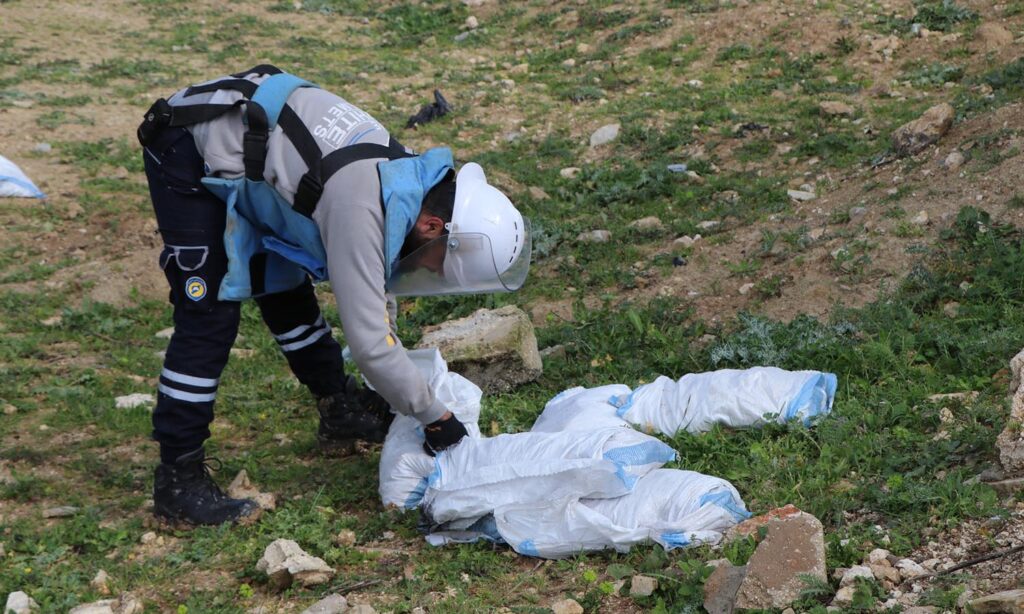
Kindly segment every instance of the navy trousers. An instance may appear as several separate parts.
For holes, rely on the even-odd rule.
[[[170,340],[159,381],[157,405],[153,414],[154,438],[159,442],[162,462],[171,462],[182,454],[195,450],[208,438],[219,381],[239,328],[240,302],[217,300],[217,292],[228,265],[223,239],[227,207],[199,182],[205,176],[204,164],[190,133],[182,128],[166,128],[143,152],[151,198],[164,246],[159,261],[170,287],[170,300],[174,308],[174,333]],[[345,378],[341,350],[320,310],[310,279],[288,291],[255,298],[265,321],[297,378],[318,398],[345,390]]]

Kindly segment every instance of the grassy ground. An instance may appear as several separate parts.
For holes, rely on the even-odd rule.
[[[729,478],[755,513],[790,502],[817,515],[826,526],[829,568],[849,565],[880,544],[904,555],[969,518],[1005,515],[1016,505],[970,479],[996,461],[992,443],[1006,421],[1007,360],[1024,345],[1024,236],[1019,232],[1022,62],[1015,43],[991,50],[978,30],[991,22],[1020,33],[1022,3],[819,3],[812,8],[791,2],[491,3],[472,9],[458,2],[408,4],[331,0],[233,3],[98,0],[66,7],[0,1],[0,14],[11,27],[0,36],[0,153],[17,160],[52,196],[46,204],[4,201],[0,252],[0,525],[0,595],[24,589],[49,612],[101,598],[88,582],[101,567],[111,575],[113,591],[132,590],[155,612],[298,611],[331,589],[388,611],[544,611],[560,596],[575,596],[589,611],[698,610],[706,560],[723,556],[705,549],[666,553],[656,546],[542,564],[487,545],[429,549],[416,532],[416,516],[381,509],[376,493],[377,452],[338,461],[315,453],[313,402],[292,377],[252,306],[243,309],[242,338],[223,378],[209,451],[223,460],[222,480],[245,468],[260,488],[279,494],[280,506],[254,526],[167,533],[144,545],[155,450],[146,409],[115,410],[114,396],[152,391],[166,341],[153,335],[170,324],[133,127],[151,100],[187,83],[268,60],[346,95],[419,149],[448,143],[460,160],[479,160],[536,222],[539,256],[527,288],[514,295],[408,301],[400,321],[403,341],[414,343],[422,326],[486,307],[517,303],[534,314],[541,346],[566,344],[567,356],[549,362],[540,381],[486,401],[480,425],[497,433],[527,429],[546,400],[568,385],[635,384],[666,374],[763,364],[833,371],[841,381],[834,413],[812,428],[781,427],[677,436],[678,466]],[[959,120],[948,145],[965,151],[969,162],[958,175],[938,172],[932,154],[887,165],[890,130],[941,100],[955,103]],[[272,595],[254,566],[267,543],[280,536],[293,539],[340,571],[332,585]],[[411,132],[400,128],[436,86],[457,106],[454,115]],[[637,570],[661,579],[656,595],[634,601],[612,583]],[[614,144],[590,149],[588,134],[613,120],[623,126]],[[692,248],[672,242],[710,219],[721,223]],[[808,204],[791,203],[785,191],[807,183],[826,197]],[[817,106],[823,100],[844,100],[856,108],[853,117],[828,117]],[[977,399],[949,405],[928,401],[932,393],[978,391]],[[41,521],[41,510],[59,504],[81,508],[72,518]],[[942,606],[969,578],[929,592],[926,601]],[[580,243],[578,232],[610,228],[610,243]],[[738,541],[724,555],[742,563],[753,545]],[[627,224],[652,214],[664,228],[642,231]],[[695,179],[665,169],[681,161],[700,175]],[[352,547],[333,540],[345,528],[357,533]],[[910,23],[924,23],[934,36],[913,38]],[[909,218],[927,210],[935,222],[918,226]],[[325,315],[337,325],[324,291]],[[471,13],[481,26],[466,30]]]

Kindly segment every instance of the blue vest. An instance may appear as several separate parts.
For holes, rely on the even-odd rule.
[[[312,219],[293,210],[292,205],[267,183],[243,177],[232,179],[208,177],[201,181],[212,193],[225,202],[227,209],[224,243],[228,259],[228,269],[218,291],[218,299],[236,301],[259,295],[280,292],[296,288],[309,274],[315,282],[328,280],[326,254],[317,225]],[[453,169],[452,153],[446,148],[436,148],[417,156],[378,163],[385,220],[385,256],[388,266],[385,272],[388,277],[396,264],[403,242],[418,217],[424,195]],[[269,77],[261,83],[252,97],[265,111],[272,131],[288,97],[298,88],[316,86],[291,74],[281,73]]]

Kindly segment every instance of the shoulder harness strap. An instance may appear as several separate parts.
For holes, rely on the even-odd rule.
[[[280,74],[282,70],[270,65],[260,65],[246,71],[232,75],[232,78],[223,79],[199,86],[192,86],[185,91],[184,97],[226,89],[236,90],[242,94],[243,99],[231,104],[214,104],[210,103],[178,106],[173,107],[163,98],[157,100],[146,113],[137,131],[137,137],[143,146],[148,145],[163,128],[186,126],[211,120],[244,103],[253,96],[258,88],[257,84],[242,78],[250,74],[261,74],[273,75]]]
[[[165,99],[159,99],[151,106],[138,130],[139,141],[145,146],[162,127],[184,126],[209,121],[243,103],[246,108],[243,120],[248,127],[243,137],[243,159],[246,177],[253,181],[263,181],[267,142],[271,131],[279,124],[307,166],[307,171],[300,180],[294,198],[293,209],[306,217],[311,217],[322,195],[324,184],[336,173],[349,164],[363,159],[384,158],[391,160],[415,155],[392,137],[388,144],[360,143],[340,148],[324,156],[317,142],[306,126],[286,101],[295,90],[301,87],[318,87],[313,84],[270,65],[260,65],[251,69],[214,82],[188,88],[184,97],[226,89],[237,91],[244,97],[232,104],[197,104],[172,107]],[[243,78],[249,74],[271,75],[259,85]]]
[[[293,202],[293,210],[307,217],[311,217],[322,195],[324,186],[333,175],[349,164],[363,159],[384,158],[391,160],[399,158],[410,157],[414,155],[392,137],[387,145],[368,143],[358,143],[340,148],[328,154],[309,167],[308,171],[303,175],[297,188]]]

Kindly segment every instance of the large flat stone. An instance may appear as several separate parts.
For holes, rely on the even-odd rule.
[[[1024,475],[1024,381],[1022,381],[1022,369],[1024,369],[1024,350],[1012,358],[1010,362],[1011,374],[1011,410],[1007,425],[1001,434],[997,437],[996,444],[999,451],[1000,461],[1007,475],[1012,476],[1019,474]]]
[[[773,520],[767,524],[767,534],[748,562],[746,575],[738,590],[735,606],[739,609],[755,609],[784,608],[796,600],[806,584],[802,576],[809,575],[826,581],[825,550],[822,524],[812,515],[802,511],[801,513]]]
[[[894,131],[892,138],[893,148],[900,155],[912,155],[921,151],[930,145],[937,142],[951,128],[955,115],[955,109],[948,103],[942,103],[928,109],[921,117],[905,124]]]
[[[977,614],[1024,614],[1024,589],[1016,589],[993,594],[970,601],[968,606]]]
[[[450,370],[459,373],[479,386],[486,393],[502,392],[524,383],[535,380],[542,372],[542,363],[533,326],[527,314],[517,307],[509,305],[496,310],[482,309],[465,318],[450,321],[427,329],[417,347],[422,348],[437,348],[447,362]]]

